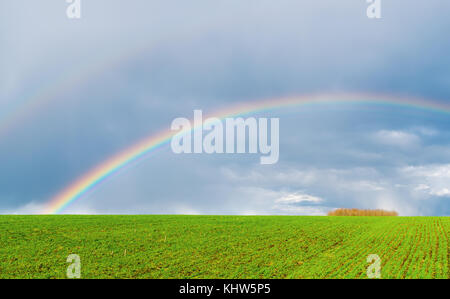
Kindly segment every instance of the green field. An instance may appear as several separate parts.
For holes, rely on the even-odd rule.
[[[66,259],[69,254],[78,254],[81,259],[81,278],[367,278],[366,270],[369,265],[366,259],[369,254],[377,254],[381,259],[381,278],[450,278],[449,253],[449,243],[450,217],[311,217],[277,216],[153,216],[0,216],[0,278],[65,278],[68,265]]]

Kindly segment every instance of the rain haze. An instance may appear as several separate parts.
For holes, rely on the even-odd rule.
[[[350,94],[384,95],[393,98],[417,98],[450,106],[450,40],[448,36],[450,1],[383,1],[382,19],[369,19],[366,13],[368,3],[364,0],[270,1],[266,0],[188,1],[121,1],[111,0],[81,1],[81,19],[68,19],[66,1],[33,1],[15,0],[0,3],[0,214],[41,214],[52,198],[98,165],[147,137],[168,129],[176,117],[192,118],[195,109],[208,113],[242,103],[321,94],[335,95]],[[258,154],[175,154],[167,144],[111,176],[67,206],[62,212],[74,214],[182,214],[283,215],[324,215],[334,208],[350,208],[395,210],[401,215],[450,216],[450,113],[408,106],[329,102],[324,104],[306,105],[255,112],[252,117],[279,118],[279,161],[269,165],[261,165]]]

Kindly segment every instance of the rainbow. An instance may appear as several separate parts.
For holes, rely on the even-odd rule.
[[[290,97],[243,103],[224,109],[218,111],[207,116],[222,119],[229,117],[236,117],[276,109],[311,104],[342,103],[350,103],[393,106],[414,108],[436,112],[445,113],[450,113],[450,104],[439,102],[415,98],[404,98],[391,96],[359,94],[342,94],[340,95],[333,94],[329,95],[317,95],[297,97]],[[179,132],[165,130],[144,139],[105,161],[89,171],[50,200],[46,208],[42,213],[51,214],[57,214],[62,212],[72,203],[83,197],[88,192],[101,183],[127,166],[137,163],[140,159],[159,148],[169,143],[172,137]],[[192,130],[199,129],[194,127]]]

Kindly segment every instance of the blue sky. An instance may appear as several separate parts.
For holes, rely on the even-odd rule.
[[[29,99],[43,91],[49,96],[0,134],[0,213],[38,213],[49,199],[92,167],[144,137],[169,127],[175,117],[191,117],[195,108],[210,111],[240,102],[313,93],[365,92],[450,101],[450,40],[446,31],[450,26],[448,15],[450,4],[443,0],[419,1],[382,0],[382,20],[369,20],[366,15],[367,2],[362,0],[268,1],[144,1],[82,0],[82,19],[67,20],[65,1],[35,1],[7,0],[0,3],[0,129],[7,117],[29,105]],[[69,207],[67,213],[149,213],[321,215],[334,208],[343,207],[395,209],[402,215],[450,215],[450,115],[414,109],[341,104],[316,106],[272,111],[257,116],[280,117],[280,161],[273,165],[259,165],[259,155],[176,155],[167,147],[149,156],[140,164],[107,181],[98,188]]]

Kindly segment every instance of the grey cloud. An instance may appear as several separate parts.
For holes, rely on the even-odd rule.
[[[357,0],[283,1],[135,1],[128,3],[116,0],[83,1],[83,18],[72,22],[65,17],[65,1],[2,1],[0,39],[2,50],[0,57],[0,122],[43,90],[46,99],[17,125],[0,136],[0,211],[32,211],[69,183],[103,160],[140,139],[167,127],[175,117],[190,117],[193,109],[214,110],[237,102],[313,92],[347,92],[358,91],[407,95],[449,100],[450,43],[442,29],[450,26],[447,16],[450,4],[439,1],[383,1],[383,20],[368,20],[365,15],[366,2]],[[73,206],[71,211],[91,211],[105,213],[246,213],[323,213],[329,208],[345,205],[374,206],[391,206],[407,214],[448,214],[448,204],[442,200],[446,186],[427,184],[434,190],[427,207],[406,199],[423,194],[412,191],[421,179],[408,178],[399,168],[444,165],[450,161],[449,115],[389,107],[328,106],[324,107],[305,107],[262,114],[281,118],[281,153],[279,165],[262,170],[254,165],[258,158],[227,156],[174,157],[166,149],[134,168],[102,185],[94,192]],[[323,206],[272,208],[277,196],[299,192],[324,199]],[[239,174],[236,180],[221,168],[230,169]],[[399,137],[403,137],[403,148],[398,146]],[[396,138],[391,132],[400,132]]]

